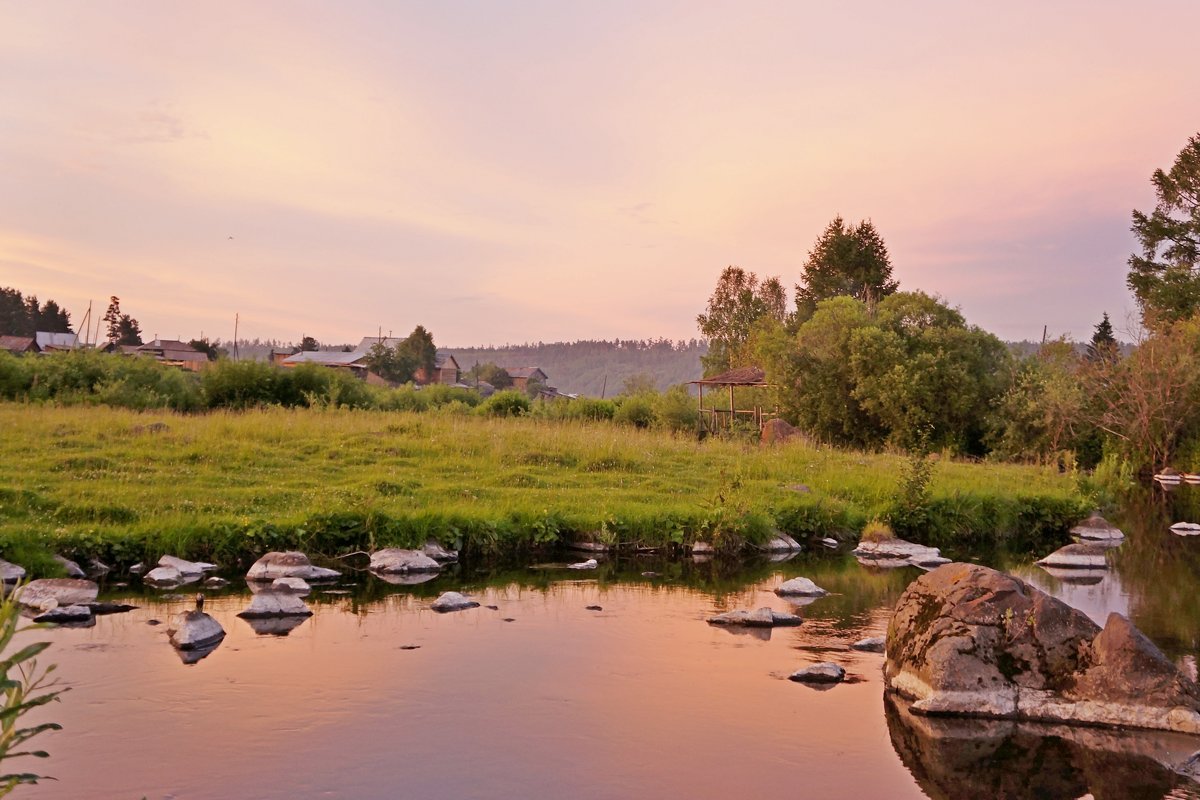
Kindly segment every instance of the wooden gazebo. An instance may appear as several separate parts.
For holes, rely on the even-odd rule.
[[[736,421],[740,418],[752,423],[760,432],[764,423],[778,415],[778,408],[767,412],[757,403],[750,408],[737,408],[735,401],[735,388],[771,388],[773,385],[766,382],[764,371],[760,368],[751,366],[737,368],[718,375],[690,382],[698,387],[698,425],[701,432],[714,433],[733,428]],[[704,408],[705,387],[712,389],[728,389],[728,408]]]

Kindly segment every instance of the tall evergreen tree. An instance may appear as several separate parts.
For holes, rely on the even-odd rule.
[[[892,279],[892,266],[884,240],[870,220],[860,221],[857,226],[847,224],[840,215],[829,224],[813,246],[803,267],[802,282],[796,286],[797,321],[802,322],[811,317],[820,301],[839,296],[851,296],[872,308],[876,303],[897,290],[898,282]]]
[[[1151,179],[1157,198],[1154,210],[1149,214],[1134,210],[1132,228],[1143,251],[1130,257],[1127,282],[1140,305],[1144,324],[1153,329],[1164,329],[1174,322],[1191,316],[1200,310],[1200,133],[1191,137],[1169,171],[1156,170]]]
[[[1104,311],[1102,319],[1095,327],[1093,336],[1087,347],[1087,357],[1090,362],[1106,361],[1115,359],[1119,353],[1119,349],[1108,314]]]
[[[107,339],[111,345],[139,345],[143,343],[141,336],[140,323],[128,314],[122,314],[120,307],[120,299],[116,296],[111,296],[109,305],[102,320],[107,323]]]

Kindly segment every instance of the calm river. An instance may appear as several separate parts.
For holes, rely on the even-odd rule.
[[[775,564],[668,563],[642,559],[607,564],[589,574],[538,566],[502,571],[456,570],[418,586],[393,586],[361,572],[309,596],[315,614],[291,630],[261,633],[234,615],[249,602],[244,590],[210,593],[206,608],[228,631],[223,644],[196,664],[185,664],[168,642],[163,623],[192,597],[109,587],[101,597],[136,603],[138,610],[99,618],[92,628],[37,632],[53,644],[42,660],[55,662],[68,692],[37,719],[61,722],[65,729],[34,740],[53,757],[23,766],[58,778],[17,792],[29,798],[571,798],[1016,798],[1021,797],[1200,798],[1200,787],[1173,776],[1157,762],[1200,750],[1200,738],[915,718],[883,696],[880,655],[850,651],[849,642],[885,631],[890,608],[917,570],[867,570],[846,554],[818,552]],[[1194,673],[1200,618],[1200,537],[1185,540],[1159,530],[1141,531],[1114,554],[1114,569],[1089,584],[1065,583],[1020,559],[989,559],[1085,611],[1100,623],[1111,609],[1127,614],[1172,657]],[[748,634],[706,625],[708,615],[735,608],[797,608],[770,591],[784,579],[805,575],[836,594],[802,606],[803,626]],[[793,670],[828,659],[846,667],[850,681],[821,691],[785,679]],[[470,593],[486,607],[442,615],[427,609],[433,597],[449,588]]]

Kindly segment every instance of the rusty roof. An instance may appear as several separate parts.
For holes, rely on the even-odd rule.
[[[758,367],[751,366],[736,368],[717,375],[689,382],[694,385],[717,386],[767,386],[764,370]]]

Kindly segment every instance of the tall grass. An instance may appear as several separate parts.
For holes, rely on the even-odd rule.
[[[430,537],[478,551],[513,551],[598,533],[615,542],[670,546],[700,538],[731,543],[763,540],[774,527],[797,536],[854,536],[870,518],[889,519],[904,461],[898,456],[817,449],[801,444],[772,448],[588,421],[341,409],[255,409],[194,415],[93,407],[64,407],[0,403],[0,555],[51,549],[123,563],[170,553],[229,562],[284,546],[328,553],[390,545],[416,545]],[[1032,522],[1045,535],[1061,535],[1086,506],[1074,482],[1049,470],[1024,466],[961,463],[940,461],[930,489],[927,538],[943,541],[1015,538]]]

